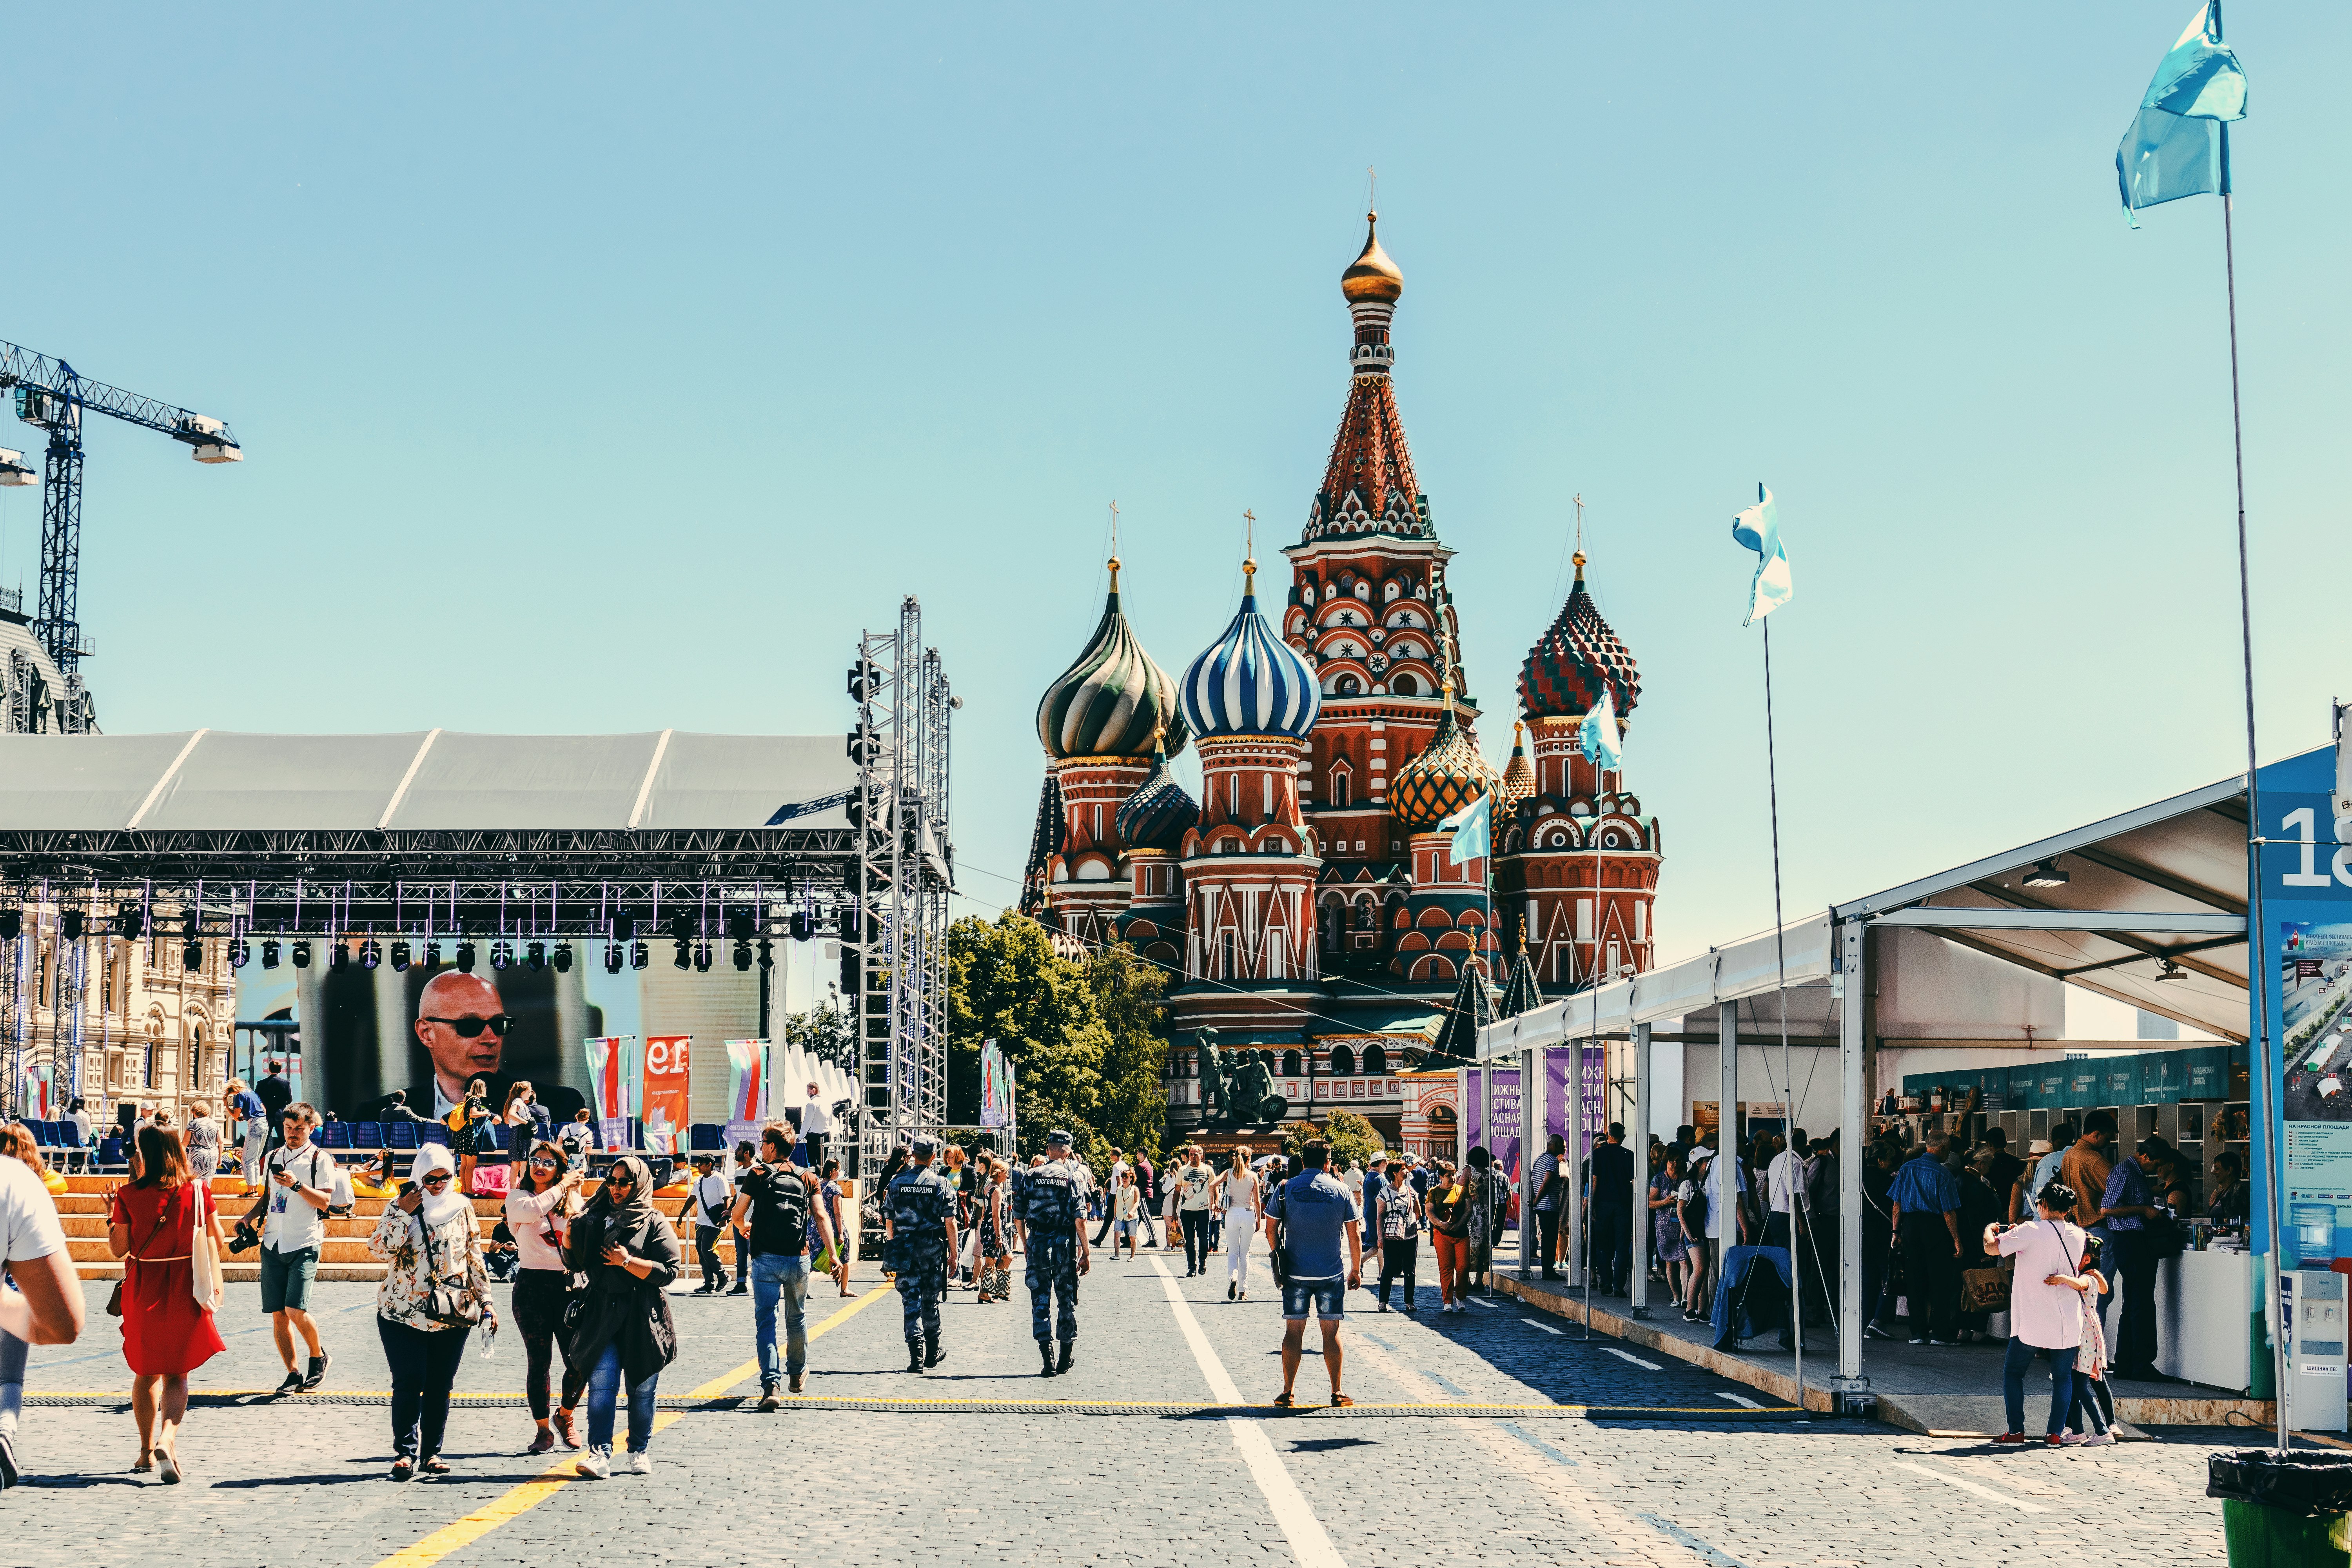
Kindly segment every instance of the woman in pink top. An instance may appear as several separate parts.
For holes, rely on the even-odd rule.
[[[2046,1444],[2058,1447],[2074,1396],[2074,1363],[2082,1335],[2083,1297],[2090,1288],[2083,1265],[2084,1232],[2069,1219],[2077,1194],[2062,1182],[2053,1180],[2035,1198],[2040,1219],[2023,1226],[1989,1225],[1984,1234],[1984,1249],[2016,1258],[2011,1294],[2011,1332],[2002,1377],[2008,1426],[1998,1443],[2024,1443],[2024,1373],[2038,1354],[2047,1354],[2053,1369]]]
[[[526,1391],[538,1431],[526,1453],[538,1454],[552,1450],[556,1438],[551,1428],[550,1379],[554,1354],[562,1342],[570,1274],[560,1248],[574,1205],[572,1199],[585,1171],[572,1168],[564,1152],[553,1142],[541,1141],[532,1145],[521,1175],[504,1198],[505,1218],[517,1244],[519,1267],[512,1289],[512,1313],[526,1346]],[[570,1396],[558,1413],[563,1440],[572,1448],[581,1446],[574,1429],[570,1359],[567,1352],[565,1390]]]

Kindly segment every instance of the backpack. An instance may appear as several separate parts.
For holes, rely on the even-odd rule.
[[[1708,1184],[1712,1174],[1713,1158],[1690,1169],[1685,1179],[1692,1184],[1693,1195],[1686,1202],[1685,1230],[1695,1229],[1700,1237],[1705,1236],[1709,1211]]]
[[[780,1237],[785,1256],[796,1255],[805,1250],[812,1227],[811,1201],[806,1184],[792,1170],[771,1169],[753,1195],[754,1228],[761,1234],[763,1241],[770,1236]],[[760,1227],[758,1216],[764,1215],[772,1225]]]

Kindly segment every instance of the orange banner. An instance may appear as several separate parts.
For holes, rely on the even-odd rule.
[[[653,1152],[675,1154],[685,1149],[688,1110],[688,1091],[691,1036],[647,1037],[644,1058],[644,1088],[641,1102],[646,1148]]]

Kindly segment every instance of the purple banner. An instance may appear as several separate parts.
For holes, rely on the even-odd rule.
[[[1520,1178],[1519,1163],[1520,1071],[1517,1068],[1463,1068],[1465,1102],[1462,1120],[1467,1134],[1465,1149],[1484,1144],[1507,1176],[1513,1195],[1507,1218],[1515,1223]],[[1489,1138],[1482,1113],[1482,1099],[1491,1098],[1492,1134]],[[1481,1095],[1480,1074],[1491,1075],[1491,1087],[1485,1097]]]

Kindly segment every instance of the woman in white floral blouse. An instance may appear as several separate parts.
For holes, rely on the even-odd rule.
[[[469,1199],[456,1189],[457,1159],[446,1146],[428,1143],[415,1157],[408,1184],[385,1208],[369,1241],[370,1251],[390,1265],[378,1293],[378,1325],[392,1378],[391,1417],[395,1454],[391,1479],[407,1482],[420,1468],[428,1474],[446,1474],[451,1467],[440,1457],[451,1391],[474,1321],[494,1321],[478,1220]],[[448,1288],[441,1305],[455,1311],[434,1312],[434,1293],[438,1287]]]

